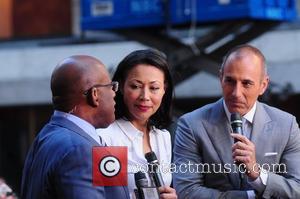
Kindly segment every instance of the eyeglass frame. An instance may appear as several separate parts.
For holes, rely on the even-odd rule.
[[[96,84],[90,87],[90,88],[83,92],[84,95],[88,95],[88,94],[91,90],[91,89],[99,87],[107,87],[111,86],[113,91],[116,92],[117,92],[119,87],[119,83],[116,81],[112,81],[111,83],[107,84]]]

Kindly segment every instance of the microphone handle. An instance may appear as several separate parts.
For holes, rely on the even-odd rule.
[[[234,133],[238,134],[243,135],[243,131],[241,126],[240,126],[233,128],[233,133]],[[238,142],[238,140],[234,138],[234,143]]]
[[[236,127],[233,131],[233,133],[237,133],[238,134],[243,135],[243,131],[241,126]],[[236,166],[237,165],[240,167],[239,168],[239,170],[243,173],[247,172],[246,171],[246,168],[244,166],[239,166],[239,165],[242,164],[240,162],[236,162]],[[234,139],[234,143],[238,142],[238,140],[236,139]]]
[[[156,187],[160,187],[165,185],[161,174],[160,171],[159,165],[155,163],[151,163],[147,166],[149,166],[149,173],[152,178],[154,183]]]
[[[136,199],[145,199],[145,197],[142,189],[140,188],[136,188],[138,189],[134,189],[134,192]]]
[[[160,172],[156,172],[158,173],[153,173],[153,177],[155,185],[158,187],[164,186],[164,182]]]

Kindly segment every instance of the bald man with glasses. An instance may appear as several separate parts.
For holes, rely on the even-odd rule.
[[[23,174],[21,192],[21,198],[27,199],[54,198],[66,198],[70,199],[74,198],[78,199],[83,198],[129,198],[127,187],[119,186],[104,187],[100,186],[93,186],[92,181],[92,148],[95,146],[103,146],[104,144],[101,139],[96,133],[95,128],[105,128],[115,120],[114,111],[115,100],[114,102],[115,93],[118,89],[118,82],[112,82],[107,71],[102,63],[95,58],[83,55],[77,55],[65,59],[57,65],[52,74],[51,81],[52,98],[53,104],[55,110],[50,120],[39,133],[35,139],[28,153],[24,167]]]

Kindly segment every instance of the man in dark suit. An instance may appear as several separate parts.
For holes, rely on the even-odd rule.
[[[174,152],[174,160],[178,168],[182,166],[180,171],[174,174],[174,186],[180,198],[257,198],[300,198],[300,132],[295,117],[285,112],[257,101],[258,97],[263,94],[268,85],[269,79],[265,65],[265,59],[262,53],[255,47],[248,45],[242,45],[233,49],[226,55],[220,71],[220,80],[223,92],[223,98],[212,104],[207,105],[183,116],[179,119],[176,134]],[[239,113],[243,119],[243,135],[231,133],[230,118],[232,113]],[[186,170],[182,165],[189,165]],[[233,138],[237,140],[234,144]]]
[[[127,187],[117,186],[104,187],[92,185],[92,146],[103,146],[101,138],[97,136],[95,128],[105,128],[114,121],[114,98],[117,87],[117,82],[112,82],[107,71],[102,63],[98,60],[89,56],[80,55],[70,57],[60,62],[53,72],[51,79],[52,100],[55,110],[48,124],[45,125],[34,141],[27,156],[23,171],[22,185],[21,190],[21,198],[26,199],[66,198],[69,199],[74,198],[78,199],[83,198],[129,198]]]

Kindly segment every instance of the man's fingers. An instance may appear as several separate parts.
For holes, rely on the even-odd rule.
[[[233,151],[233,157],[238,156],[251,156],[252,154],[252,152],[247,150],[237,149]]]
[[[168,186],[162,186],[164,187],[159,187],[160,197],[160,199],[177,199],[177,197],[175,189],[172,188]]]
[[[247,143],[251,142],[248,138],[242,135],[234,133],[231,133],[231,135],[233,138],[238,140],[244,143],[249,144]]]

